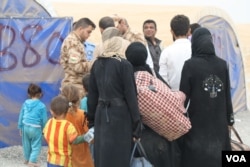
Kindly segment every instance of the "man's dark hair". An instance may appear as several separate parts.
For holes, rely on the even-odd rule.
[[[155,27],[155,30],[157,30],[157,26],[155,21],[151,19],[147,19],[149,20],[145,20],[143,24],[143,28],[144,30],[144,25],[149,23],[153,23]]]
[[[95,30],[96,26],[93,21],[92,21],[88,18],[82,18],[78,20],[74,25],[73,27],[75,31],[77,29],[80,27],[87,28],[88,26],[92,26]]]
[[[69,108],[69,101],[66,99],[67,98],[61,95],[58,96],[54,97],[51,102],[50,107],[54,114],[58,116],[63,115],[61,114],[66,114]]]
[[[196,29],[201,27],[201,25],[197,23],[192,23],[194,24],[190,24],[191,33],[192,35],[195,29],[196,31]]]
[[[174,32],[175,36],[182,36],[187,35],[189,29],[190,23],[189,18],[187,16],[183,15],[177,15],[173,17],[170,23],[171,30]]]
[[[113,18],[112,18],[108,16],[104,17],[102,17],[99,21],[99,27],[103,29],[104,30],[109,27],[115,27],[115,24]]]

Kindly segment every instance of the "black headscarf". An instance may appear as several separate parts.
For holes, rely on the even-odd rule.
[[[201,27],[202,28],[197,28],[194,32],[192,36],[191,42],[192,44],[192,57],[208,57],[215,56],[215,49],[213,44],[213,40],[211,34],[207,28]]]
[[[134,71],[134,72],[141,71],[146,71],[153,75],[152,69],[150,67],[146,62],[148,54],[147,50],[145,46],[145,45],[140,42],[132,42],[128,47],[125,53],[127,60],[133,65]],[[161,80],[163,82],[169,87],[170,87],[166,81],[162,78],[158,72],[154,71],[155,74],[157,78]]]
[[[147,71],[152,74],[152,72],[148,64],[146,64],[147,57],[148,55],[147,50],[145,46],[145,45],[140,42],[132,42],[128,47],[125,53],[127,60],[132,64],[134,68],[134,72],[139,71]]]

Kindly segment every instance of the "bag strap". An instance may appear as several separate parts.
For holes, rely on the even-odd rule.
[[[137,148],[139,152],[140,155],[144,157],[148,160],[148,158],[144,149],[140,141],[137,141]]]
[[[186,108],[186,114],[187,118],[191,118],[189,116],[188,109],[190,104],[190,100],[189,100],[187,105]]]
[[[241,143],[243,144],[243,142],[237,131],[234,127],[233,125],[231,128],[231,131],[233,131],[235,135],[240,142]],[[231,137],[231,132],[230,134],[230,139]]]
[[[137,143],[135,143],[133,148],[130,160],[130,164],[131,163],[134,156],[135,151]]]
[[[149,161],[145,151],[140,141],[139,140],[135,141],[135,142],[132,152],[130,160],[131,163],[134,156],[135,150],[137,147],[138,153],[139,151],[140,156],[145,157],[145,159]]]
[[[153,76],[157,78],[154,68],[151,68],[151,73],[152,71]]]

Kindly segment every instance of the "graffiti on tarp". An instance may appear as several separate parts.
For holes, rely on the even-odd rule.
[[[33,39],[37,36],[41,35],[43,32],[43,27],[40,25],[29,25],[23,28],[23,29],[20,34],[20,37],[17,36],[14,28],[8,25],[6,25],[0,24],[0,40],[2,44],[2,48],[0,48],[0,54],[2,61],[0,61],[0,72],[2,71],[6,71],[14,69],[17,65],[18,61],[17,62],[17,57],[15,53],[13,53],[14,48],[11,48],[15,40],[16,42],[16,38],[20,38],[21,39],[23,44],[24,44],[24,50],[22,56],[22,60],[21,62],[23,67],[32,67],[36,65],[40,62],[42,56],[36,48],[31,44]],[[47,41],[46,52],[46,57],[49,63],[55,64],[59,64],[59,59],[58,61],[59,56],[56,58],[50,55],[54,52],[50,52],[50,49],[54,49],[52,48],[56,46],[53,44],[59,40],[60,43],[62,43],[64,38],[62,36],[59,32],[54,32],[49,36]],[[28,51],[32,52],[33,58],[33,62],[27,62]],[[27,39],[26,34],[30,35]],[[7,33],[8,37],[6,39],[6,35]],[[6,59],[9,61],[4,61]]]
[[[0,148],[13,145],[21,144],[21,138],[18,134],[17,123],[20,107],[27,97],[27,88],[30,82],[35,82],[41,86],[44,95],[41,100],[45,103],[48,109],[51,99],[58,94],[61,80],[63,76],[63,70],[59,63],[61,45],[64,39],[69,33],[71,30],[72,18],[0,18],[0,134],[5,134],[0,136]]]

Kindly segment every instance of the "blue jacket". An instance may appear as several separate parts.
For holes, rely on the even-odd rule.
[[[95,45],[94,44],[87,41],[84,42],[85,49],[84,47],[86,55],[86,59],[89,61],[93,60],[94,57],[93,54],[95,47]]]
[[[80,109],[85,110],[83,111],[87,112],[87,96],[85,96],[85,97],[81,99],[80,104]]]
[[[39,126],[43,129],[47,121],[47,110],[45,104],[43,103],[38,99],[27,99],[22,106],[21,110],[20,111],[18,123],[18,129],[22,129],[23,125],[25,124],[33,126],[35,126],[39,127]]]

